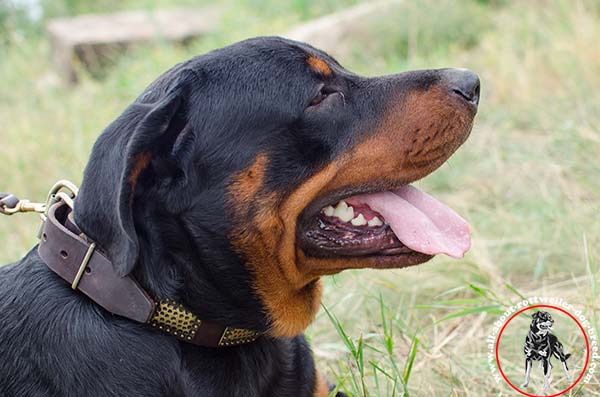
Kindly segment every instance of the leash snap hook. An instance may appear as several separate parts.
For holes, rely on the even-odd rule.
[[[69,207],[73,208],[73,201],[78,193],[78,189],[76,185],[69,181],[65,180],[58,180],[50,190],[45,203],[34,203],[28,200],[21,200],[14,195],[9,193],[0,193],[0,214],[11,215],[18,213],[34,212],[42,214],[42,219],[45,220],[49,207],[62,199]]]
[[[43,213],[45,212],[46,208],[45,204],[41,203],[33,203],[28,200],[21,200],[12,194],[6,193],[0,193],[0,214],[8,215],[9,216],[18,213],[32,212]]]

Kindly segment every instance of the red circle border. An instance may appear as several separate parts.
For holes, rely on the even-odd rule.
[[[589,340],[586,333],[581,324],[573,315],[562,308],[556,306],[543,304],[539,304],[526,307],[515,313],[507,320],[501,329],[496,340],[495,353],[496,364],[500,373],[507,384],[514,390],[522,395],[530,397],[557,397],[565,394],[573,388],[580,382],[587,370],[589,364],[590,354]],[[528,393],[521,390],[512,384],[508,379],[501,367],[499,359],[499,345],[502,334],[509,323],[518,315],[526,311],[540,307],[551,308],[562,312],[570,317],[577,325],[581,331],[584,337],[586,345],[586,357],[585,364],[581,373],[574,383],[566,389],[555,394],[541,396]]]

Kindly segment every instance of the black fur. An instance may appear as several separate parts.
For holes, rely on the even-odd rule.
[[[234,227],[225,195],[233,174],[251,164],[259,153],[269,153],[269,170],[264,182],[267,189],[289,192],[349,147],[360,135],[372,130],[390,94],[426,89],[440,78],[436,71],[413,72],[391,77],[366,79],[346,71],[329,56],[307,45],[278,38],[256,38],[205,54],[177,65],[159,78],[102,133],[92,151],[75,206],[75,219],[79,227],[105,250],[121,275],[131,273],[154,298],[170,297],[186,305],[205,319],[237,327],[267,330],[270,320],[262,303],[252,289],[251,278],[241,256],[232,249],[227,233]],[[232,348],[209,349],[186,344],[146,326],[109,314],[81,294],[74,291],[46,267],[34,249],[19,262],[0,269],[0,396],[311,396],[315,386],[315,371],[311,351],[302,335],[291,339],[263,337],[251,344]],[[306,113],[305,108],[318,92],[320,83],[344,94],[343,103],[330,104],[330,111]],[[317,54],[332,66],[334,74],[327,79],[312,72],[306,64],[307,54]],[[140,155],[152,158],[133,186],[128,179]]]

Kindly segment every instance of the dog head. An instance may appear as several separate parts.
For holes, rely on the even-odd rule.
[[[542,311],[538,311],[540,312],[535,312],[532,316],[532,320],[530,328],[534,333],[544,334],[550,331],[554,323],[552,316],[548,312]]]
[[[469,137],[479,98],[479,79],[472,72],[460,69],[423,70],[367,79],[349,72],[327,54],[301,43],[274,37],[250,39],[181,63],[153,82],[137,100],[103,132],[93,149],[74,212],[79,226],[105,250],[122,276],[133,271],[142,284],[156,295],[178,296],[201,315],[231,324],[269,330],[273,336],[298,335],[309,323],[319,308],[321,290],[318,277],[351,268],[397,268],[423,263],[439,252],[459,257],[469,248],[468,226],[459,216],[430,197],[408,185],[437,169]],[[224,312],[238,313],[229,317]]]

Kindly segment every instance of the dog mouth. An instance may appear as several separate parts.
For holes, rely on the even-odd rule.
[[[376,190],[347,195],[308,213],[313,215],[305,216],[300,225],[301,246],[307,254],[317,257],[393,257],[422,255],[429,258],[434,255],[442,254],[461,259],[471,246],[470,229],[469,224],[453,210],[431,196],[409,184],[389,190]]]

